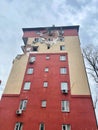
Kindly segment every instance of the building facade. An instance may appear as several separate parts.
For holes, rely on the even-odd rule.
[[[82,55],[80,47],[80,42],[78,33],[79,29],[79,26],[61,26],[57,27],[53,26],[51,27],[24,28],[23,29],[23,36],[24,46],[22,46],[23,54],[17,55],[14,61],[2,98],[0,104],[0,130],[49,130],[97,130],[95,115],[88,83]]]

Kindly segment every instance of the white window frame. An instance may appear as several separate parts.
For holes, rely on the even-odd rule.
[[[48,82],[46,81],[43,82],[43,87],[48,87]]]
[[[26,109],[27,101],[28,100],[24,99],[20,101],[20,104],[19,109],[24,110]]]
[[[47,101],[46,100],[42,100],[41,106],[44,107],[46,107]]]
[[[61,55],[60,57],[60,61],[66,61],[66,56],[65,55]]]
[[[61,67],[60,70],[60,74],[67,74],[67,68],[65,67]]]
[[[71,130],[71,128],[70,124],[63,124],[62,126],[62,130]]]
[[[61,82],[61,88],[62,92],[63,90],[68,91],[68,83],[66,82]]]
[[[24,90],[30,90],[31,82],[25,82],[24,85]]]
[[[14,130],[22,130],[23,124],[22,122],[16,122]]]
[[[33,74],[34,69],[32,68],[28,68],[27,70],[27,74]]]
[[[49,71],[49,68],[47,66],[44,71],[47,72]]]
[[[69,112],[70,111],[69,106],[69,101],[65,100],[64,100],[62,101],[61,102],[61,111],[64,112]]]
[[[39,130],[45,130],[45,124],[44,123],[40,123],[39,128]]]

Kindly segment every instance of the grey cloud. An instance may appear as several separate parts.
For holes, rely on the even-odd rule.
[[[2,48],[1,55],[2,53],[2,58],[0,55],[0,75],[1,73],[0,79],[4,79],[3,77],[8,74],[11,65],[14,58],[18,53],[22,53],[20,47],[23,43],[22,38],[22,32],[21,28],[26,27],[46,26],[50,26],[54,24],[57,25],[66,25],[64,26],[70,25],[74,25],[79,24],[80,26],[80,35],[81,43],[83,44],[87,44],[91,42],[95,44],[96,42],[97,44],[98,31],[97,33],[98,28],[97,25],[98,21],[97,10],[98,1],[96,0],[92,0],[88,2],[88,0],[81,0],[83,1],[75,0],[43,0],[43,3],[42,0],[22,0],[24,1],[16,0],[1,0],[0,5],[1,6],[0,13],[0,39],[1,43],[0,44],[0,48]],[[4,67],[5,62],[4,59],[7,58],[7,63],[9,63],[5,66]],[[7,79],[7,75],[6,77],[5,79]]]

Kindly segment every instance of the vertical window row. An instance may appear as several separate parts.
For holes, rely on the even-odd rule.
[[[64,112],[69,112],[70,110],[69,105],[69,101],[63,100],[61,102],[61,111]],[[68,92],[68,83],[66,82],[61,82],[61,91],[64,92]],[[27,101],[28,100],[21,100],[20,104],[19,109],[25,110],[26,109]],[[15,126],[15,130],[22,130],[23,124],[22,122],[17,122]],[[27,82],[29,81],[25,82],[24,86],[24,90],[30,90],[31,82]],[[62,130],[71,130],[71,128],[69,124],[63,124],[62,126]],[[61,67],[60,70],[60,74],[67,74],[67,68],[65,67]],[[34,68],[30,67],[28,68],[26,73],[29,74],[33,74],[34,72]],[[47,101],[46,100],[42,100],[41,103],[41,107],[45,108],[47,104]],[[45,125],[44,123],[40,123],[39,128],[39,130],[45,130]],[[62,61],[66,61],[66,55],[61,55],[59,60]],[[34,63],[36,58],[35,57],[31,57],[33,58],[30,58],[29,62],[32,63]],[[44,81],[43,83],[43,87],[48,87],[48,81]],[[60,45],[60,50],[65,50],[65,46],[63,44],[61,47]],[[46,72],[50,71],[49,70],[49,68],[47,67],[43,70]],[[46,60],[49,60],[50,59],[49,55],[47,55],[46,58]]]

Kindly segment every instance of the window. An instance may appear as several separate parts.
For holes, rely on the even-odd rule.
[[[14,130],[22,130],[23,124],[22,122],[16,122]]]
[[[36,57],[35,56],[31,56],[29,60],[29,63],[34,63],[36,59]]]
[[[66,74],[67,73],[67,69],[64,67],[62,68],[60,68],[60,74]]]
[[[45,126],[44,123],[40,123],[39,130],[45,130]]]
[[[24,86],[24,90],[30,90],[30,88],[31,82],[25,82]]]
[[[71,128],[69,124],[63,124],[62,126],[62,130],[71,130]]]
[[[61,102],[61,108],[62,112],[69,112],[69,101],[64,101],[66,100],[62,101]]]
[[[28,68],[27,70],[27,74],[33,74],[34,69],[32,68]]]
[[[64,37],[61,37],[60,36],[59,41],[64,42]]]
[[[45,81],[43,84],[44,87],[48,87],[48,82]]]
[[[61,90],[65,92],[69,91],[68,90],[68,83],[66,82],[61,82]]]
[[[66,56],[62,55],[60,57],[60,61],[66,61]]]
[[[46,107],[46,102],[47,104],[46,100],[43,100],[41,105],[42,107]]]
[[[46,58],[48,60],[51,58],[47,55]]]
[[[49,71],[49,68],[47,66],[44,71],[47,72]]]
[[[28,100],[21,100],[20,103],[19,109],[24,110],[26,109],[27,101]]]
[[[38,51],[38,46],[33,46],[33,51]]]
[[[50,49],[50,45],[47,45],[47,49]]]
[[[63,50],[61,51],[65,50],[65,46],[63,45],[61,45],[60,48],[60,50]]]
[[[39,39],[41,38],[36,38],[35,37],[34,42],[39,42]]]

